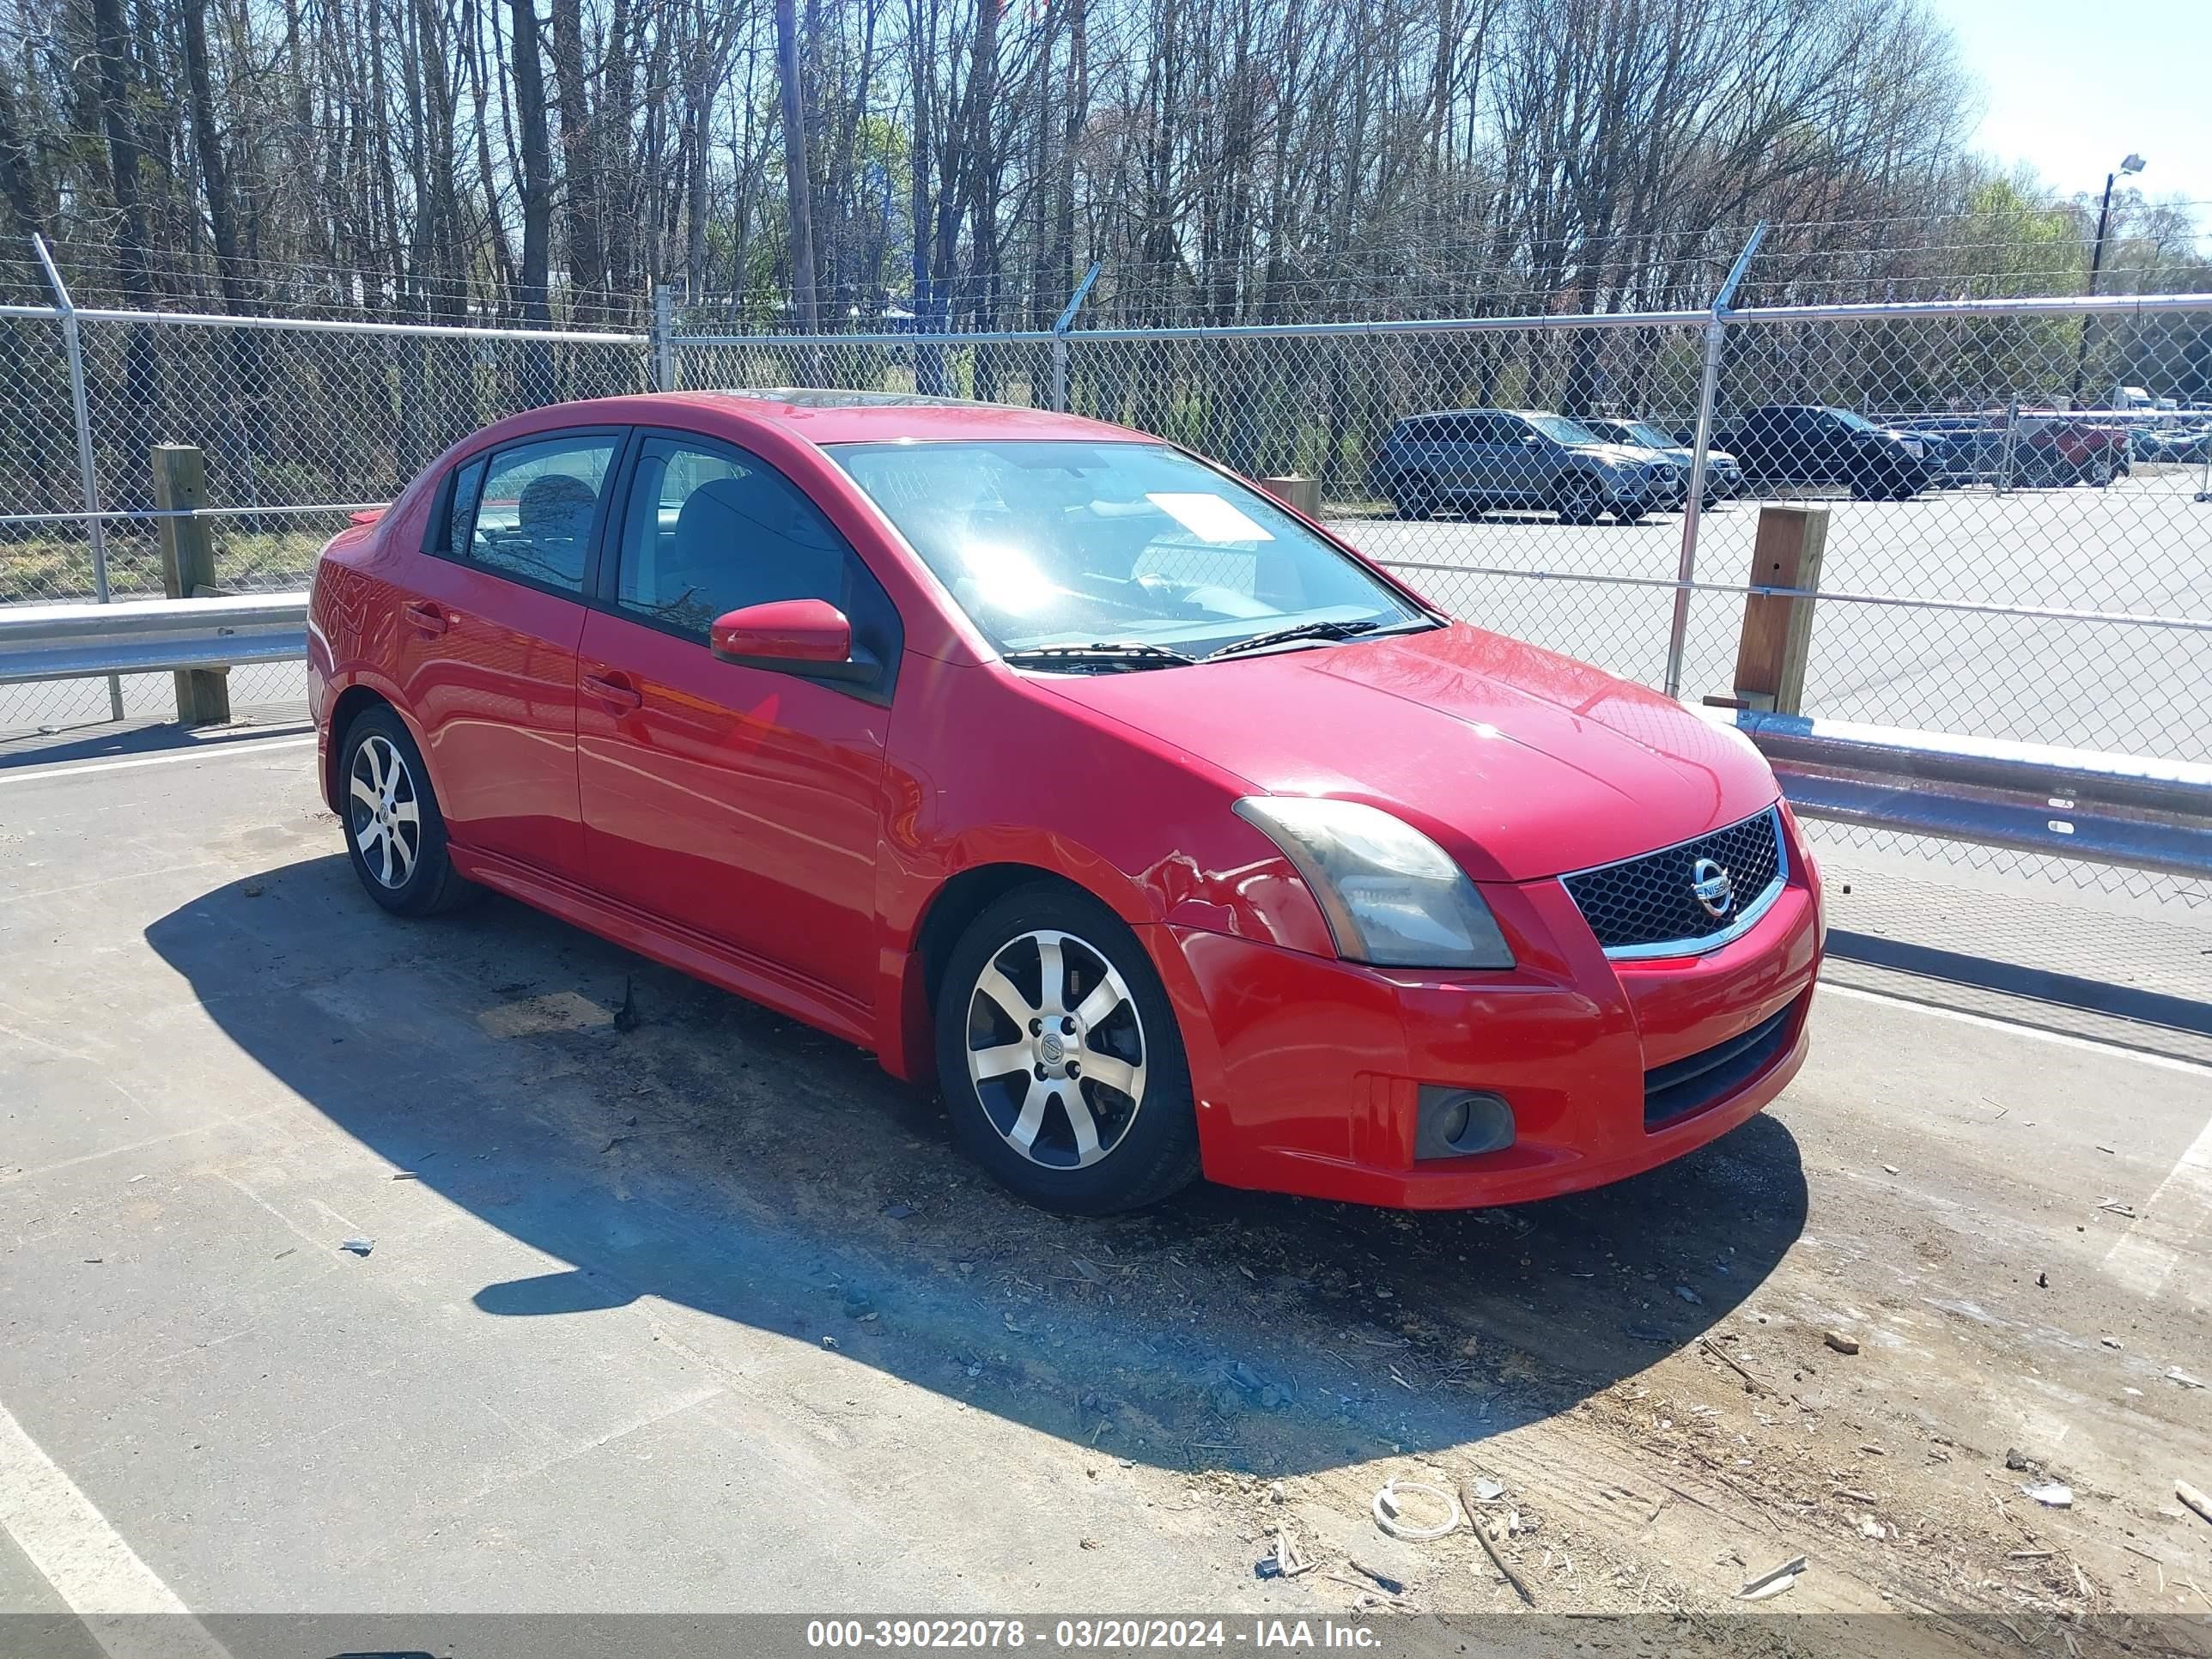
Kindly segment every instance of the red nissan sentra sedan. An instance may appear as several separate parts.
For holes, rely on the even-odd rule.
[[[1135,432],[1042,411],[865,393],[787,392],[635,396],[536,410],[478,432],[438,459],[380,519],[338,535],[318,568],[308,632],[323,787],[367,892],[390,911],[427,915],[488,886],[872,1050],[896,1077],[939,1081],[960,1140],[1009,1188],[1052,1208],[1098,1213],[1152,1202],[1192,1179],[1383,1205],[1447,1208],[1539,1199],[1643,1171],[1724,1133],[1771,1100],[1799,1068],[1822,935],[1819,879],[1766,764],[1738,734],[1601,671],[1449,619],[1316,526],[1198,458]]]

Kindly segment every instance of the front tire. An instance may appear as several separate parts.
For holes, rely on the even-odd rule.
[[[347,729],[341,750],[342,812],[350,862],[364,889],[375,902],[393,914],[420,917],[457,908],[481,892],[454,871],[447,852],[447,836],[426,766],[409,730],[392,708],[381,705],[365,710]]]
[[[1559,522],[1567,526],[1589,526],[1595,524],[1606,506],[1601,489],[1593,479],[1571,475],[1559,485],[1554,508]]]
[[[1006,1187],[1040,1207],[1072,1214],[1102,1215],[1142,1207],[1168,1197],[1199,1174],[1196,1123],[1187,1063],[1167,994],[1136,935],[1102,903],[1066,888],[1039,883],[998,898],[972,921],[949,955],[935,997],[936,1046],[940,1085],[959,1144]]]

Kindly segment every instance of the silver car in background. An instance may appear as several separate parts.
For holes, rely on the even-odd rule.
[[[1586,418],[1582,423],[1610,441],[1649,449],[1662,457],[1674,471],[1677,491],[1673,505],[1679,506],[1686,499],[1694,451],[1650,422],[1615,417]],[[1708,502],[1733,500],[1743,495],[1747,486],[1744,471],[1736,458],[1724,451],[1708,449],[1705,497]]]

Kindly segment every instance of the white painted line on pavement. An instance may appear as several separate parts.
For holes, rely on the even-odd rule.
[[[280,738],[239,739],[149,756],[112,761],[67,763],[22,770],[0,769],[0,784],[71,777],[187,761],[260,754],[311,744],[317,740],[313,734]]]
[[[3,1405],[0,1405],[0,1525],[112,1659],[228,1659],[228,1655],[163,1581],[144,1563],[67,1474],[37,1445]]]
[[[2069,1033],[2057,1032],[2010,1020],[1985,1016],[1858,988],[1821,981],[1817,988],[1822,994],[1885,1005],[2001,1033],[2212,1080],[2212,1065],[2184,1058],[2151,1053]]]
[[[2183,1250],[2192,1249],[2212,1214],[2212,1121],[2209,1121],[2105,1257],[2104,1267],[2124,1285],[2147,1297],[2157,1296],[2174,1271]]]
[[[2103,1258],[2103,1267],[2124,1286],[2148,1299],[2162,1292],[2185,1252],[2193,1253],[2212,1216],[2212,1121],[2209,1121]],[[2212,1066],[2176,1057],[2148,1054],[2120,1046],[1850,987],[1822,983],[1823,993],[1898,1007],[2029,1039],[2204,1079],[2212,1079]]]

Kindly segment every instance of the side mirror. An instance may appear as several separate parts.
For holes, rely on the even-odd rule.
[[[715,619],[710,629],[710,647],[717,659],[740,665],[816,678],[858,681],[873,679],[880,666],[872,655],[854,647],[849,621],[843,612],[823,599],[806,599],[769,602],[733,610]]]

